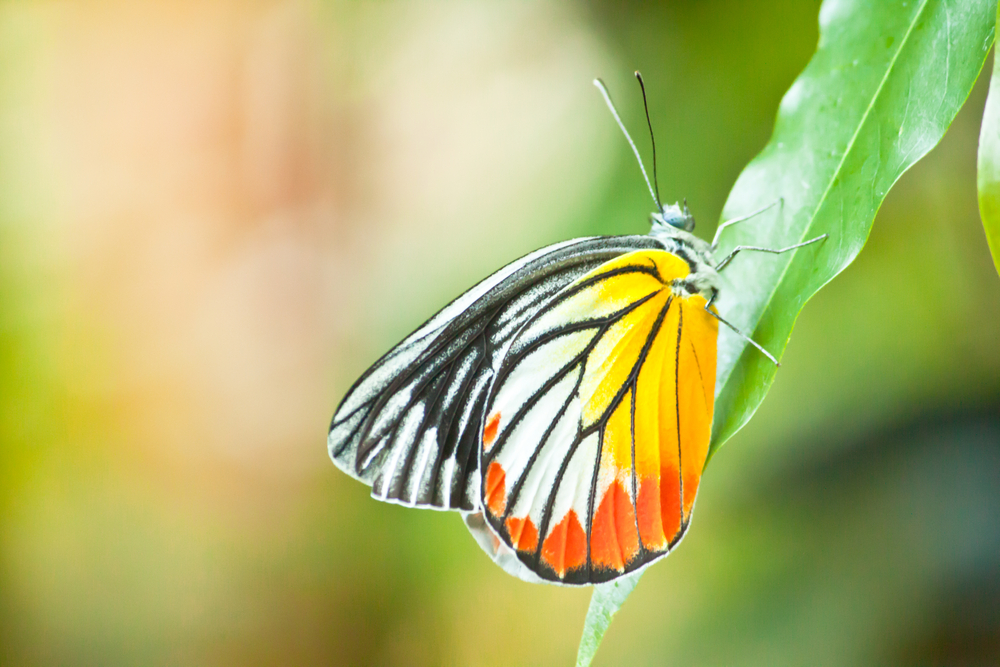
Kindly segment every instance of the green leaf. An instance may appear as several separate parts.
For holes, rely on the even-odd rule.
[[[719,301],[719,311],[779,359],[804,302],[852,262],[867,240],[875,215],[887,192],[904,172],[938,143],[967,97],[983,65],[994,36],[996,1],[987,0],[924,0],[881,2],[866,0],[826,0],[820,10],[820,40],[815,56],[782,99],[772,140],[739,176],[724,209],[724,220],[744,215],[783,197],[783,206],[724,231],[719,257],[741,243],[776,249],[828,233],[827,241],[786,254],[743,253],[723,272],[731,288]],[[763,399],[775,376],[775,367],[764,356],[727,331],[720,331],[716,410],[709,456],[748,421]]]
[[[624,576],[608,583],[595,585],[585,622],[583,634],[578,650],[577,667],[585,667],[590,664],[613,617],[637,584],[642,572]]]
[[[994,66],[981,128],[978,161],[978,186],[980,214],[995,266],[1000,274],[1000,73],[995,53]],[[1000,12],[996,17],[1000,22]]]
[[[721,314],[780,359],[799,313],[808,299],[853,261],[867,240],[878,207],[900,175],[936,145],[971,91],[994,39],[996,4],[993,0],[913,0],[909,1],[825,0],[820,11],[820,41],[813,58],[783,98],[771,141],[740,175],[724,207],[723,220],[738,218],[781,199],[782,205],[723,232],[717,257],[721,259],[739,244],[779,248],[827,234],[827,240],[783,255],[743,252],[724,270],[725,289],[718,303]],[[774,379],[775,367],[764,356],[720,326],[715,415],[709,457],[752,417]],[[633,575],[621,587],[595,586],[578,654],[577,666],[588,666],[611,619],[641,576]]]

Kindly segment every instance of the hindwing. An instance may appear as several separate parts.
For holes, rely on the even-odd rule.
[[[569,283],[528,319],[506,350],[487,398],[481,442],[481,500],[487,523],[528,570],[548,581],[579,584],[606,581],[641,567],[666,554],[681,539],[688,525],[709,444],[714,399],[717,322],[705,309],[705,298],[673,287],[691,271],[687,262],[666,250],[638,250],[609,261]]]

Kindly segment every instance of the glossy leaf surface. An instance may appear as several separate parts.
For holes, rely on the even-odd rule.
[[[998,273],[1000,273],[1000,72],[997,68],[995,55],[993,72],[981,128],[978,159],[978,185],[980,213],[986,236]]]
[[[719,309],[779,359],[799,312],[809,298],[847,266],[861,251],[883,198],[901,174],[937,144],[969,94],[993,42],[996,3],[985,0],[925,0],[921,2],[869,2],[865,0],[827,0],[820,10],[820,42],[815,56],[782,99],[772,140],[739,177],[724,208],[724,219],[739,217],[782,197],[784,207],[724,232],[720,254],[742,243],[777,248],[825,234],[830,237],[820,244],[781,256],[747,252],[724,272],[732,288],[723,297]],[[776,373],[773,364],[733,335],[720,335],[716,412],[711,453],[747,422],[760,404]]]

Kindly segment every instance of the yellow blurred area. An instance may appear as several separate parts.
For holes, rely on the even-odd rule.
[[[645,123],[631,71],[644,71],[661,151],[660,177],[666,199],[688,198],[708,237],[736,174],[767,140],[778,100],[815,47],[817,3],[717,0],[652,7],[609,3],[392,2],[24,2],[0,4],[0,664],[570,664],[590,592],[527,584],[503,574],[477,547],[456,515],[382,505],[329,462],[325,427],[344,391],[371,362],[459,292],[505,263],[544,244],[587,234],[645,233],[650,204],[631,156],[590,81],[603,75],[638,138]],[[832,664],[1000,659],[1000,621],[992,604],[975,613],[972,592],[1000,589],[1000,493],[992,476],[1000,443],[1000,289],[977,218],[974,151],[986,87],[979,85],[944,142],[892,192],[857,263],[806,307],[772,393],[748,428],[724,448],[706,472],[694,527],[681,550],[650,570],[616,621],[597,659],[600,664],[805,664],[821,654]]]

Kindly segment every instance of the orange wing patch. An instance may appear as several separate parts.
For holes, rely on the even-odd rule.
[[[505,523],[514,548],[520,551],[535,552],[538,542],[538,531],[536,527],[529,517],[521,518],[513,517],[509,517]]]
[[[542,561],[546,564],[556,573],[559,578],[563,578],[568,571],[582,566],[586,561],[586,536],[574,510],[570,510],[566,516],[556,526],[552,528],[544,542],[541,555]]]
[[[684,329],[679,352],[680,378],[678,385],[678,411],[681,416],[680,432],[684,522],[689,520],[707,455],[710,437],[714,403],[714,380],[716,373],[718,322],[704,313],[705,299],[700,296],[693,296],[682,301]]]
[[[496,437],[500,420],[500,412],[494,412],[489,418],[483,432],[483,448],[486,452],[491,447]]]
[[[487,509],[495,515],[501,515],[504,511],[506,504],[505,473],[501,465],[494,461],[489,468],[486,477],[486,491],[485,496]]]
[[[639,549],[635,510],[631,500],[620,482],[616,480],[606,492],[594,515],[591,533],[591,558],[595,566],[623,571],[626,565],[634,559]]]

